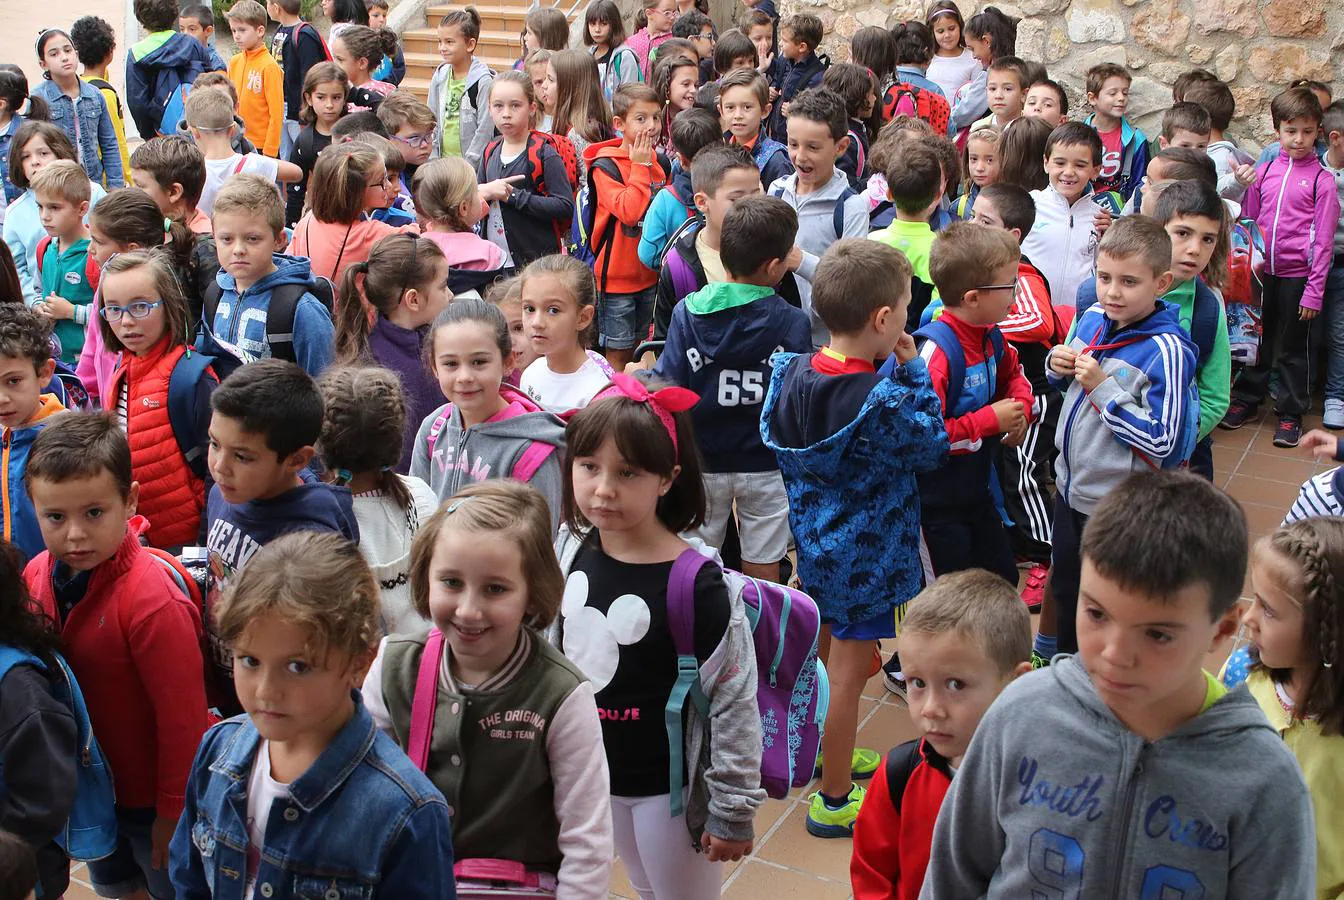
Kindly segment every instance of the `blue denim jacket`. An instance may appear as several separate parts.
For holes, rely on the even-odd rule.
[[[290,786],[290,796],[271,805],[253,896],[270,900],[455,900],[449,810],[441,794],[391,739],[377,730],[358,693],[354,691],[355,713],[314,764]],[[243,900],[247,875],[247,783],[262,739],[246,714],[216,725],[203,738],[188,780],[184,810],[170,845],[170,875],[179,900]]]
[[[52,81],[45,80],[34,87],[32,93],[44,99],[50,107],[50,120],[64,130],[75,145],[79,158],[91,181],[111,189],[122,187],[125,183],[118,142],[109,112],[99,89],[81,80],[78,104],[69,97]],[[75,119],[76,111],[79,117],[79,133],[76,137]]]
[[[14,135],[25,120],[23,116],[13,115],[9,124],[0,135],[0,185],[3,189],[3,205],[8,205],[22,195],[23,189],[13,184],[9,176],[9,155]]]

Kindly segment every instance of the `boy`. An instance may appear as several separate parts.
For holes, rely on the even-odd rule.
[[[1150,218],[1140,215],[1120,218],[1104,235],[1098,252],[1096,282],[1099,302],[1078,314],[1068,343],[1056,347],[1046,356],[1049,383],[1065,395],[1055,442],[1060,452],[1056,466],[1057,496],[1052,547],[1052,591],[1057,612],[1058,651],[1073,653],[1078,648],[1074,619],[1079,595],[1079,539],[1084,525],[1102,498],[1134,471],[1182,466],[1194,448],[1198,425],[1198,401],[1194,386],[1196,350],[1181,326],[1176,306],[1158,299],[1171,288],[1171,241],[1165,230]],[[1054,652],[1041,652],[1047,660]]]
[[[233,119],[236,126],[230,142],[233,152],[245,155],[255,153],[256,148],[244,133],[246,126],[238,112],[239,106],[239,96],[237,90],[226,71],[211,71],[198,76],[195,82],[187,87],[191,90],[217,90],[228,96],[233,112]],[[185,115],[185,100],[178,104],[176,96],[165,113],[164,132],[169,133],[168,120],[172,114],[177,113],[176,135],[190,140],[191,134]]]
[[[487,106],[495,74],[488,66],[473,56],[481,32],[479,17],[459,11],[453,11],[444,16],[438,27],[438,47],[443,63],[434,73],[429,86],[427,104],[436,117],[432,158],[462,156],[476,169],[494,131],[494,125]]]
[[[594,268],[600,300],[598,320],[599,344],[608,361],[619,372],[632,360],[634,348],[645,335],[652,317],[657,276],[638,256],[637,230],[654,197],[667,181],[653,148],[661,132],[662,108],[654,91],[645,84],[633,83],[622,85],[612,97],[613,128],[621,137],[587,146],[583,156],[595,202],[593,235],[596,242]]]
[[[1102,167],[1103,141],[1096,131],[1084,123],[1066,122],[1053,130],[1047,140],[1044,167],[1050,183],[1048,188],[1031,192],[1036,209],[1035,223],[1022,243],[1022,251],[1036,263],[1049,284],[1054,302],[1066,305],[1073,304],[1079,285],[1093,274],[1097,243],[1121,205],[1114,193],[1098,194],[1090,186]]]
[[[1067,95],[1057,82],[1047,79],[1034,81],[1029,88],[1026,95],[1023,114],[1028,117],[1041,117],[1054,128],[1066,121],[1069,108]]]
[[[757,61],[753,66],[770,80],[775,69],[775,57],[778,25],[778,14],[758,8],[751,8],[742,21],[742,29],[754,47]],[[778,90],[772,80],[771,87],[771,102],[777,98]],[[771,0],[759,0],[760,3],[767,3]]]
[[[929,269],[930,253],[935,237],[928,220],[941,197],[943,180],[940,162],[932,150],[920,143],[909,141],[900,154],[891,154],[891,166],[885,174],[888,197],[895,206],[895,218],[887,228],[869,233],[869,239],[878,241],[900,250],[912,265],[911,302],[909,320],[917,327],[923,322],[925,311],[938,296]]]
[[[384,188],[383,204],[369,212],[369,218],[390,224],[396,227],[401,227],[415,222],[415,215],[405,207],[410,200],[409,195],[402,197],[403,174],[406,167],[405,158],[399,148],[389,139],[373,133],[366,132],[354,135],[352,140],[367,144],[377,150],[383,158],[388,178]]]
[[[1001,131],[1017,118],[1022,116],[1028,87],[1027,64],[1015,56],[1005,56],[992,61],[987,73],[986,92],[990,114],[972,125],[971,130],[987,126],[993,126]]]
[[[849,121],[847,135],[850,144],[836,165],[848,176],[852,188],[860,192],[866,189],[869,173],[868,156],[869,148],[867,120],[872,117],[877,99],[877,84],[875,76],[865,67],[850,63],[832,64],[823,75],[822,87],[834,91],[844,100]]]
[[[1310,799],[1292,754],[1246,691],[1227,692],[1202,666],[1207,655],[1237,632],[1238,601],[1247,565],[1247,526],[1235,501],[1197,476],[1140,469],[1102,500],[1083,537],[1083,606],[1078,615],[1080,654],[1011,684],[985,715],[939,814],[922,898],[1018,898],[1044,893],[1041,884],[1074,897],[1145,896],[1308,898],[1314,896],[1314,841]]]
[[[232,36],[240,51],[229,60],[228,74],[239,95],[239,106],[248,139],[267,157],[278,158],[285,113],[284,102],[284,72],[265,46],[265,32],[268,20],[265,9],[255,0],[240,0],[227,13]]]
[[[149,140],[158,135],[165,108],[171,95],[184,85],[190,85],[200,73],[215,69],[203,44],[192,38],[173,30],[178,20],[179,0],[134,0],[134,10],[137,20],[149,35],[128,48],[126,63],[126,84],[127,104],[142,139]]]
[[[390,57],[386,55],[372,75],[375,80],[387,82],[395,86],[401,85],[406,73],[406,62],[399,37],[394,52]],[[364,0],[364,5],[368,15],[369,26],[376,31],[386,27],[390,6],[390,0]]]
[[[797,13],[784,20],[779,27],[778,42],[779,59],[771,66],[770,81],[777,94],[772,94],[770,99],[774,102],[767,128],[772,137],[781,142],[788,140],[787,121],[790,105],[796,96],[806,90],[819,87],[827,64],[816,52],[824,33],[824,27],[820,19],[808,13]]]
[[[719,81],[718,107],[721,127],[729,143],[747,149],[759,169],[763,187],[770,185],[794,172],[786,147],[768,136],[762,123],[771,110],[768,86],[764,77],[753,69],[741,68],[730,72]]]
[[[89,232],[84,220],[90,206],[91,188],[87,174],[76,162],[56,159],[34,174],[30,184],[37,202],[41,223],[46,233],[45,246],[40,241],[37,265],[42,299],[33,305],[37,312],[53,321],[55,334],[60,343],[62,359],[72,365],[77,361],[82,350],[88,319],[93,312],[92,303],[97,283],[97,263],[89,258]]]
[[[795,172],[771,184],[768,192],[786,201],[798,213],[799,227],[797,245],[790,259],[791,267],[799,277],[800,300],[812,319],[813,347],[819,347],[828,342],[823,320],[811,309],[811,294],[819,258],[837,240],[846,237],[866,237],[868,230],[867,198],[851,189],[846,174],[835,166],[848,146],[846,109],[842,98],[827,89],[814,89],[800,94],[794,99],[787,120],[789,156]]]
[[[209,6],[202,4],[185,7],[179,18],[179,25],[181,32],[195,39],[205,47],[211,62],[211,70],[227,70],[227,64],[219,55],[214,46],[215,25],[213,12]]]
[[[225,181],[241,174],[254,174],[265,178],[273,184],[295,182],[303,177],[298,165],[253,153],[244,155],[235,152],[230,141],[235,128],[232,106],[227,95],[220,90],[193,90],[186,100],[186,119],[191,136],[203,154],[207,175],[197,207],[207,215],[212,215],[216,195]]]
[[[829,649],[826,660],[831,692],[822,742],[823,757],[834,762],[822,766],[821,788],[810,797],[806,829],[819,837],[850,837],[865,791],[850,779],[873,774],[881,759],[873,750],[855,748],[860,693],[870,674],[876,640],[895,637],[898,618],[921,586],[915,473],[933,468],[944,459],[948,447],[937,398],[911,336],[905,333],[910,266],[899,251],[878,242],[843,239],[832,245],[816,267],[815,308],[832,342],[816,354],[777,354],[761,420],[761,438],[774,453],[784,476],[801,583],[818,604]],[[887,374],[879,374],[872,362],[893,354]]]
[[[330,54],[323,39],[314,26],[301,18],[301,0],[266,0],[266,15],[278,24],[271,39],[270,52],[275,61],[280,64],[283,74],[283,97],[284,119],[281,141],[280,158],[290,160],[293,144],[302,128],[298,119],[302,106],[302,91],[305,74],[317,63],[330,59]]]
[[[699,64],[699,83],[704,84],[714,78],[713,60],[715,49],[716,37],[712,20],[706,15],[693,8],[681,15],[673,25],[672,33],[673,37],[688,40],[691,44]]]
[[[166,865],[169,840],[182,810],[187,778],[196,746],[209,724],[200,643],[202,628],[200,610],[188,600],[163,566],[139,543],[148,523],[135,513],[139,485],[132,479],[130,446],[112,413],[72,413],[57,418],[35,439],[24,477],[47,549],[25,567],[24,580],[36,606],[57,625],[67,660],[83,692],[88,715],[116,785],[118,843],[113,855],[88,863],[93,885],[100,896],[126,897],[145,890],[153,897],[174,897]]]
[[[386,96],[378,107],[377,115],[386,130],[388,138],[393,141],[403,157],[404,167],[398,193],[405,196],[402,208],[414,209],[411,199],[411,187],[416,169],[429,160],[433,144],[435,119],[433,111],[408,91],[397,90]]]
[[[1344,216],[1335,227],[1333,262],[1327,279],[1324,298],[1324,307],[1327,318],[1330,347],[1323,425],[1332,430],[1344,430]],[[1344,100],[1332,104],[1323,111],[1322,131],[1326,137],[1328,149],[1322,161],[1324,167],[1333,179],[1340,204],[1344,209]]]
[[[1206,153],[1214,160],[1218,175],[1218,192],[1225,198],[1239,201],[1255,176],[1254,158],[1236,146],[1225,134],[1235,112],[1235,100],[1229,87],[1221,81],[1195,83],[1185,92],[1186,100],[1202,107],[1210,116],[1210,133]]]
[[[1128,71],[1122,66],[1112,63],[1101,63],[1088,70],[1086,78],[1086,97],[1094,112],[1083,122],[1097,131],[1103,148],[1099,171],[1093,178],[1096,192],[1115,191],[1126,201],[1139,183],[1146,169],[1149,153],[1148,139],[1124,117],[1132,80]]]
[[[1342,209],[1333,178],[1316,156],[1315,145],[1324,113],[1315,95],[1306,88],[1292,88],[1277,95],[1271,103],[1271,116],[1282,149],[1277,160],[1259,166],[1257,177],[1245,195],[1241,216],[1255,221],[1264,236],[1266,249],[1263,279],[1262,314],[1263,337],[1257,363],[1243,370],[1234,388],[1232,402],[1221,426],[1235,429],[1252,417],[1268,390],[1271,370],[1277,373],[1275,412],[1279,419],[1273,440],[1274,446],[1296,447],[1301,437],[1303,413],[1310,407],[1309,360],[1318,348],[1320,326],[1311,323],[1321,311],[1334,251],[1334,236]]]
[[[1197,104],[1188,101],[1175,104],[1164,112],[1158,143],[1160,149],[1171,147],[1190,149],[1202,152],[1206,151],[1211,135],[1211,118],[1206,110]]]
[[[645,216],[638,249],[639,258],[644,265],[656,272],[659,268],[671,238],[696,211],[692,178],[692,162],[704,148],[722,144],[723,137],[718,116],[706,110],[694,108],[677,115],[671,130],[672,145],[677,157],[669,183],[655,195]]]
[[[1329,85],[1318,81],[1306,79],[1298,79],[1290,83],[1290,89],[1302,88],[1310,91],[1323,109],[1331,104],[1333,100],[1332,90]],[[1267,163],[1279,158],[1282,149],[1281,142],[1276,140],[1263,148],[1256,162],[1257,168]],[[1318,158],[1322,158],[1326,152],[1327,146],[1324,135],[1318,134],[1315,144],[1315,152]]]
[[[115,49],[115,33],[110,24],[95,16],[83,16],[71,25],[70,36],[84,70],[83,79],[100,90],[112,121],[120,152],[123,173],[130,173],[129,156],[125,134],[122,104],[116,90],[107,79],[108,71]],[[127,185],[132,183],[128,177]]]
[[[0,438],[8,454],[8,475],[0,502],[2,506],[4,539],[16,548],[25,562],[39,554],[44,546],[33,505],[23,486],[23,475],[35,437],[64,408],[56,395],[42,392],[54,373],[55,363],[51,356],[51,322],[20,303],[0,303],[0,400],[4,400],[0,413]]]
[[[131,156],[131,171],[136,186],[145,191],[156,203],[164,216],[182,220],[193,233],[209,235],[212,230],[210,219],[198,206],[207,176],[205,159],[196,143],[173,137],[163,137],[150,140],[139,146]]]
[[[226,352],[244,362],[274,356],[295,361],[314,377],[328,365],[332,356],[333,327],[330,312],[314,292],[316,288],[308,260],[279,254],[284,237],[283,204],[273,185],[256,175],[236,175],[219,192],[212,221],[220,272],[213,290],[206,293],[203,324]],[[273,295],[283,289],[289,297],[295,294],[292,325],[282,346],[275,346],[276,336],[267,317]]]
[[[207,501],[207,545],[212,566],[224,582],[236,575],[258,549],[284,533],[299,531],[335,532],[353,541],[358,540],[350,490],[321,482],[308,468],[324,415],[321,395],[312,377],[291,363],[271,358],[242,366],[221,382],[212,395],[208,465],[214,483]],[[227,715],[238,714],[232,687],[231,653],[217,638],[212,622],[211,637],[218,685],[226,688]]]
[[[921,736],[891,749],[870,785],[856,823],[850,871],[855,900],[915,900],[923,882],[939,808],[983,715],[1005,687],[1030,670],[1031,620],[1009,583],[987,572],[970,570],[942,577],[917,595],[901,625],[898,647],[910,686],[907,701],[910,717]]]
[[[758,63],[756,47],[739,28],[729,28],[718,37],[714,50],[713,61],[716,76],[721,78],[737,68],[757,69]]]
[[[715,281],[688,295],[673,311],[665,345],[652,377],[692,389],[704,398],[691,412],[704,461],[706,495],[710,500],[704,524],[695,533],[711,546],[721,547],[734,509],[739,522],[742,573],[776,583],[780,581],[780,562],[789,552],[788,498],[774,455],[762,444],[760,422],[771,357],[775,352],[806,353],[812,348],[809,317],[776,294],[776,286],[787,273],[787,260],[797,232],[797,214],[781,199],[753,195],[732,205],[723,220],[721,246],[726,281]]]

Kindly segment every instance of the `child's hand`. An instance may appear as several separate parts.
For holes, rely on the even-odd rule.
[[[169,845],[177,824],[176,819],[157,816],[154,821],[151,833],[151,867],[156,870],[163,870],[167,868],[169,863]]]
[[[522,175],[516,175],[484,183],[479,188],[479,195],[484,202],[506,201],[511,197],[513,190],[513,185],[526,177]]]
[[[1071,377],[1074,373],[1078,353],[1074,348],[1067,345],[1059,345],[1051,351],[1049,359],[1050,368],[1056,374],[1062,377]]]
[[[635,137],[631,144],[631,148],[629,157],[632,163],[647,165],[652,163],[654,159],[653,147],[654,143],[653,136],[650,132],[642,132]]]
[[[725,861],[736,861],[752,853],[754,845],[753,840],[739,841],[731,841],[712,836],[707,831],[702,834],[701,846],[710,862]]]
[[[774,52],[766,53],[766,55],[758,67],[758,71],[764,73],[769,69],[774,57]],[[779,93],[773,86],[769,90],[770,99],[772,103]]]
[[[790,101],[784,101],[780,106],[780,110],[781,116],[787,117],[790,105]],[[776,91],[776,97],[778,94]]]
[[[1302,438],[1299,445],[1303,449],[1308,451],[1319,461],[1330,461],[1334,460],[1338,451],[1338,437],[1320,429],[1314,429],[1307,432]]]
[[[903,365],[911,361],[918,356],[918,351],[913,336],[907,333],[903,332],[897,342],[893,350],[898,362]]]
[[[54,294],[50,294],[42,301],[35,305],[35,310],[40,314],[50,319],[55,320],[73,319],[74,313],[74,307],[69,301]]]
[[[1302,321],[1309,321],[1319,316],[1320,310],[1307,307],[1304,305],[1299,305],[1299,319]]]
[[[1233,174],[1238,183],[1244,186],[1250,186],[1257,179],[1257,174],[1253,165],[1249,164],[1244,164],[1235,168]]]
[[[1094,227],[1099,237],[1103,235],[1109,227],[1113,220],[1112,214],[1108,211],[1103,209],[1098,212],[1094,217]]]
[[[1028,423],[1024,417],[1021,422],[1019,427],[1016,427],[1009,431],[1003,434],[1002,445],[1012,447],[1020,446],[1026,435],[1028,427]]]
[[[1105,380],[1106,375],[1102,368],[1095,358],[1089,354],[1081,354],[1075,359],[1074,368],[1074,377],[1086,391],[1090,392]]]
[[[788,271],[795,272],[799,269],[803,260],[803,251],[796,244],[790,250],[785,259],[787,265]]]
[[[1027,423],[1022,402],[1016,399],[1007,398],[995,402],[990,406],[996,415],[999,433],[1010,433],[1020,429],[1025,430]]]

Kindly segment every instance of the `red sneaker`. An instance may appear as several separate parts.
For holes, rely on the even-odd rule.
[[[1027,573],[1026,581],[1021,593],[1021,598],[1030,612],[1038,612],[1041,608],[1048,571],[1048,566],[1035,563]]]

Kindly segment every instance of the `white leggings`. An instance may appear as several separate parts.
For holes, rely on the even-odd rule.
[[[684,816],[671,817],[669,795],[645,797],[610,797],[615,848],[625,866],[631,885],[642,900],[709,900],[720,896],[723,875],[721,863],[709,861],[707,856],[693,850]]]

